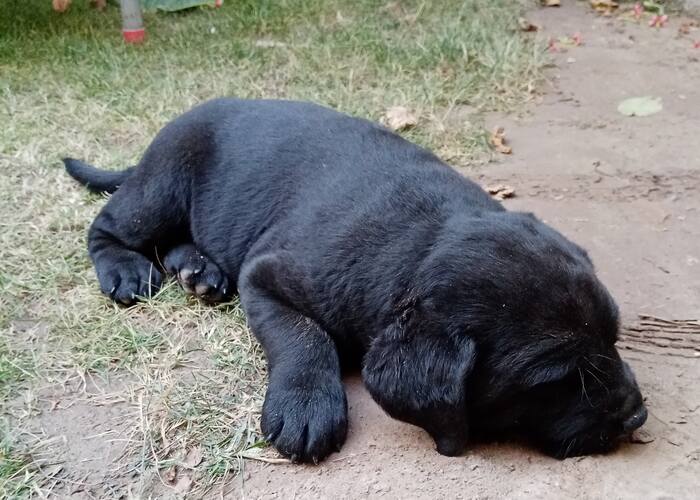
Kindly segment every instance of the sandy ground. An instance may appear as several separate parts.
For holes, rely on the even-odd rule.
[[[561,9],[541,9],[529,15],[532,21],[542,26],[545,36],[581,34],[584,44],[555,55],[556,65],[550,70],[551,86],[544,97],[523,118],[493,116],[490,123],[504,126],[514,154],[472,176],[485,185],[503,183],[514,187],[517,197],[506,202],[509,209],[532,211],[590,250],[601,276],[619,302],[626,326],[621,353],[634,367],[651,413],[645,429],[652,441],[645,444],[626,444],[616,454],[555,461],[528,449],[503,444],[475,447],[459,458],[442,457],[434,451],[432,441],[418,429],[390,419],[372,401],[357,378],[347,380],[351,422],[349,438],[342,451],[319,466],[247,464],[245,473],[230,488],[228,496],[252,498],[584,498],[697,498],[700,481],[700,334],[678,324],[641,321],[639,314],[675,320],[700,319],[700,155],[696,133],[700,128],[700,50],[692,47],[693,37],[700,40],[700,32],[678,37],[679,19],[660,30],[595,16],[584,6],[568,0]],[[654,95],[663,98],[664,111],[650,117],[630,118],[617,113],[617,105],[624,97]]]

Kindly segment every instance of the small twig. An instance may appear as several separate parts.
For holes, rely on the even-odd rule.
[[[243,458],[258,461],[265,463],[272,464],[290,464],[292,463],[290,459],[282,458],[263,457],[259,456],[251,455],[245,453],[241,453],[240,456]]]

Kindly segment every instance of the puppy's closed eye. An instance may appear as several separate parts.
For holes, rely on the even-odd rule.
[[[559,382],[566,378],[572,374],[573,367],[571,363],[560,363],[547,366],[533,368],[522,380],[526,387],[534,387],[543,384]]]

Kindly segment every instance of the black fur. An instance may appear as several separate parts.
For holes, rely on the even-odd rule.
[[[459,455],[469,439],[510,437],[527,440],[556,457],[608,451],[620,437],[643,423],[647,414],[634,378],[615,350],[618,325],[617,307],[597,278],[586,252],[530,214],[508,212],[478,187],[425,150],[375,124],[308,103],[222,99],[202,104],[168,124],[157,136],[132,174],[106,176],[68,160],[65,166],[79,181],[106,191],[117,189],[89,230],[89,248],[103,292],[126,304],[159,288],[161,274],[151,262],[172,248],[165,261],[175,275],[195,256],[206,261],[208,285],[228,283],[225,295],[238,291],[252,329],[264,348],[269,365],[269,386],[262,414],[262,430],[281,452],[302,461],[319,461],[344,443],[347,426],[347,406],[341,380],[341,358],[363,357],[363,377],[371,394],[390,415],[425,428],[435,440],[440,454]]]

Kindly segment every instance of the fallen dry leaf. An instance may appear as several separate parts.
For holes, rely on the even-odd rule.
[[[693,20],[689,20],[691,21],[684,22],[679,26],[678,31],[679,35],[686,35],[695,30],[698,26],[698,22]]]
[[[65,12],[71,4],[71,0],[52,0],[52,6],[54,11],[59,12]]]
[[[496,126],[493,130],[489,139],[492,146],[499,152],[503,154],[512,154],[512,148],[506,145],[505,133],[503,127]]]
[[[492,195],[495,199],[499,200],[503,200],[507,198],[511,198],[515,196],[515,191],[512,187],[505,185],[500,184],[496,185],[487,187],[487,192]]]
[[[592,7],[597,9],[600,8],[611,9],[615,9],[619,7],[619,3],[614,0],[589,0]]]
[[[535,32],[539,30],[539,26],[536,25],[532,23],[525,18],[523,17],[519,17],[518,19],[518,23],[521,30],[521,31],[528,32]]]
[[[541,2],[544,6],[549,7],[559,7],[560,5],[560,0],[541,0]]]
[[[647,444],[653,442],[655,439],[649,432],[644,429],[638,429],[631,434],[629,439],[630,443],[641,444]]]
[[[416,126],[418,122],[416,115],[412,113],[409,109],[403,106],[394,106],[387,110],[381,120],[382,124],[395,131],[405,130]]]
[[[575,33],[571,36],[562,36],[558,38],[554,38],[550,37],[548,41],[548,50],[551,52],[566,52],[568,48],[581,46],[583,43],[583,36],[579,33]]]
[[[589,0],[591,7],[597,12],[603,14],[610,15],[614,9],[618,9],[619,5],[616,1],[612,0]]]

